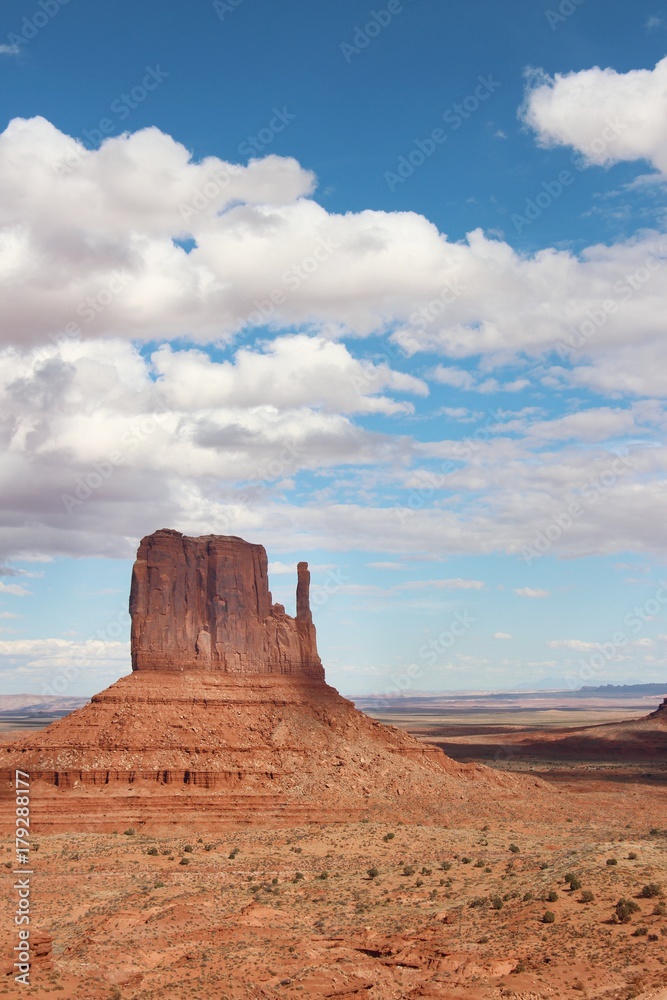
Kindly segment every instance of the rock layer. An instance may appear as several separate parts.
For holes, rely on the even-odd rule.
[[[310,576],[306,562],[298,563],[297,618],[286,615],[283,605],[273,603],[268,584],[268,560],[264,547],[233,536],[189,537],[164,528],[142,539],[132,573],[130,608],[132,620],[132,670],[209,670],[232,674],[288,674],[324,680],[324,672],[316,647],[316,635],[309,604]]]

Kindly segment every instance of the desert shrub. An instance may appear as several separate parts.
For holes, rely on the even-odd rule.
[[[181,858],[180,863],[182,865],[187,865],[190,863],[190,859],[186,858]]]
[[[662,895],[662,890],[660,885],[656,883],[651,883],[644,885],[640,893],[640,897],[649,899],[658,897]]]
[[[213,844],[205,844],[203,849],[207,852],[214,850],[215,845]]]
[[[240,848],[236,847],[235,846],[229,854],[229,859],[233,859],[236,857],[240,850]]]
[[[304,877],[303,873],[299,872],[298,870],[295,874],[293,881],[296,882],[303,879]]]
[[[582,885],[581,881],[577,878],[573,878],[570,882],[570,890],[573,892],[581,889]]]
[[[187,853],[192,853],[194,850],[193,846],[188,844],[184,846],[183,850]]]
[[[327,871],[324,871],[317,876],[317,877],[322,880],[326,880],[329,876]]]
[[[609,866],[615,866],[618,864],[618,860],[615,858],[610,858],[606,860],[606,865]]]
[[[499,895],[492,896],[490,901],[491,905],[494,910],[498,910],[502,909],[503,905],[503,901]]]
[[[513,853],[520,853],[520,848],[515,844],[513,843],[509,845],[509,851]]]
[[[532,892],[526,892],[523,897],[523,902],[528,902],[533,900],[534,896]]]
[[[649,934],[648,937],[648,941],[658,941],[660,937],[656,934]]]
[[[564,875],[564,881],[567,883],[571,883],[574,879],[575,881],[576,877],[574,873],[569,872]]]
[[[386,843],[387,842],[395,838],[395,833],[391,832],[384,835],[383,839]]]
[[[628,860],[637,860],[638,856],[639,855],[635,852],[631,852],[627,855]]]
[[[134,828],[129,828],[125,830],[124,831],[124,835],[129,836],[134,836],[136,832]]]
[[[544,870],[548,869],[549,865],[548,862],[541,862],[539,868],[540,866],[540,870]]]
[[[553,911],[547,910],[543,915],[542,922],[546,924],[555,923],[555,915]]]
[[[462,864],[469,864],[472,862],[472,858],[465,856],[460,859]]]
[[[468,905],[472,908],[480,908],[486,906],[488,902],[488,898],[485,896],[477,896],[472,899]]]
[[[158,849],[155,847],[151,847],[145,852],[149,855],[154,856],[158,855]]]
[[[648,934],[648,930],[646,926],[641,926],[636,928],[632,935],[634,937],[638,937],[645,936]]]
[[[484,861],[480,859],[478,859],[475,863],[474,867],[477,868],[484,868]]]
[[[667,906],[664,902],[660,902],[653,907],[652,915],[663,916],[667,915]]]
[[[519,974],[525,972],[527,969],[527,967],[523,961],[519,961],[512,971],[513,974]]]
[[[449,871],[452,867],[452,863],[448,861],[443,861],[440,865],[440,869],[443,871]]]
[[[584,890],[578,900],[583,903],[589,903],[594,901],[594,896],[593,892],[589,890]]]
[[[432,870],[430,868],[423,866],[421,869],[421,874],[427,876],[432,874]]]
[[[380,873],[378,868],[377,867],[373,867],[369,869],[368,869],[367,873],[369,877],[369,878],[373,879],[377,878]]]
[[[622,898],[621,897],[615,906],[615,915],[618,922],[624,924],[630,922],[632,914],[637,912],[641,909],[635,901]]]
[[[417,879],[415,883],[415,886],[419,888],[420,887],[423,885],[423,880],[419,879]]]
[[[413,866],[409,865],[405,865],[403,869],[403,874],[406,876],[410,876],[414,874],[415,870]]]
[[[558,894],[556,891],[552,890],[548,893],[547,897],[547,901],[550,902],[554,902],[558,900]]]

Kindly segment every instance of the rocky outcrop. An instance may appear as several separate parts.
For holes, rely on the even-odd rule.
[[[324,672],[316,647],[316,635],[309,604],[310,575],[305,561],[298,564],[297,607],[296,619],[286,614],[283,605],[273,604],[268,582],[268,560],[264,547],[233,536],[190,537],[165,528],[142,539],[132,573],[130,608],[132,620],[132,670],[206,670],[234,674],[269,674],[296,675],[324,681]]]
[[[130,609],[132,617],[132,672],[93,698],[89,704],[36,733],[28,733],[0,751],[0,827],[14,830],[14,768],[31,773],[31,819],[39,830],[114,830],[122,822],[159,828],[191,822],[203,812],[214,825],[348,820],[366,815],[444,818],[480,794],[491,802],[513,795],[523,779],[498,774],[477,765],[455,764],[437,748],[369,718],[325,682],[309,602],[310,575],[305,561],[297,567],[296,618],[270,599],[265,549],[236,537],[210,535],[195,539],[167,529],[142,539],[132,574]]]

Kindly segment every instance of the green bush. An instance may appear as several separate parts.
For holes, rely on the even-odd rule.
[[[513,843],[509,845],[509,851],[513,853],[520,853],[520,848],[515,844]]]
[[[628,860],[637,860],[638,856],[636,852],[631,852],[627,855]]]
[[[498,910],[502,909],[503,905],[503,901],[500,896],[496,895],[491,897],[491,905],[494,910]]]
[[[543,915],[542,922],[546,924],[555,923],[555,915],[553,911],[547,910]]]
[[[158,854],[158,849],[155,847],[151,847],[147,850],[146,854],[153,856],[157,856]]]
[[[182,865],[188,865],[190,862],[191,861],[187,858],[181,858],[180,863]]]
[[[581,881],[577,878],[573,878],[570,882],[570,890],[573,892],[581,889],[582,885]]]
[[[184,846],[183,850],[187,853],[192,853],[194,850],[193,846],[188,844]]]
[[[640,893],[640,897],[650,899],[658,897],[662,895],[662,890],[660,885],[656,883],[651,883],[644,885]]]
[[[323,871],[319,876],[317,876],[319,879],[324,880],[328,879],[328,873],[327,871]]]
[[[298,870],[295,874],[293,881],[296,882],[302,880],[304,877],[303,873],[299,872]]]
[[[452,863],[448,861],[443,861],[440,866],[440,869],[445,872],[450,870],[452,867]]]
[[[548,893],[547,897],[547,901],[552,902],[554,902],[558,900],[558,893],[553,890]]]
[[[387,842],[395,838],[395,833],[391,832],[384,835],[383,839],[386,843]]]
[[[611,858],[607,859],[606,864],[608,866],[615,866],[618,864],[618,860],[615,858]]]
[[[641,909],[635,901],[622,898],[621,897],[615,906],[615,916],[619,923],[625,924],[630,922],[632,914],[637,912]]]
[[[129,828],[125,830],[124,831],[124,835],[129,836],[134,836],[136,832],[134,828]]]
[[[423,866],[421,869],[421,874],[427,876],[432,874],[432,870],[430,868]]]
[[[593,892],[589,890],[584,890],[578,900],[583,903],[589,903],[594,901],[594,896]]]
[[[472,862],[472,858],[465,856],[460,859],[462,864],[469,864]]]
[[[410,876],[414,874],[415,870],[413,866],[409,865],[405,865],[403,869],[403,874],[406,876]]]
[[[534,896],[532,892],[526,892],[523,897],[523,902],[528,902],[533,900]]]
[[[377,867],[373,867],[369,869],[368,869],[367,873],[369,877],[369,878],[373,879],[377,878],[380,873],[378,868]]]

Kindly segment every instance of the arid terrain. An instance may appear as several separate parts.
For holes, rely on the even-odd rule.
[[[541,1000],[584,996],[617,1000],[658,997],[667,986],[667,785],[660,777],[665,756],[666,706],[619,721],[624,706],[559,695],[475,697],[456,705],[396,703],[382,721],[361,713],[325,681],[310,610],[308,564],[298,563],[295,619],[271,599],[265,549],[228,536],[189,537],[164,529],[142,540],[131,580],[132,672],[73,712],[49,724],[49,703],[11,704],[0,742],[0,859],[7,870],[0,925],[12,928],[17,905],[15,769],[30,774],[29,856],[32,963],[30,986],[14,982],[14,940],[3,949],[0,997],[63,996],[77,1000],[223,1000],[281,996]]]
[[[480,744],[491,746],[499,728],[513,732],[517,752],[492,762],[496,770],[536,768],[540,776],[532,794],[491,797],[483,785],[466,802],[452,803],[450,819],[417,824],[396,808],[396,820],[261,826],[208,812],[205,792],[192,789],[186,794],[200,796],[201,811],[179,830],[178,816],[165,819],[155,792],[134,803],[138,822],[106,833],[45,833],[36,828],[32,865],[40,951],[31,989],[19,987],[6,974],[0,995],[47,997],[199,1000],[300,995],[311,997],[434,997],[476,1000],[594,997],[609,1000],[667,997],[667,905],[667,784],[634,765],[621,781],[611,762],[531,762],[521,757],[521,731],[504,725],[501,714]],[[99,792],[79,791],[77,804],[83,818],[90,802],[105,803]],[[624,898],[639,907],[619,920],[615,905]],[[11,895],[3,894],[3,926],[11,919]],[[534,745],[539,732],[534,726],[522,734]],[[11,859],[9,839],[4,839],[3,854]]]

